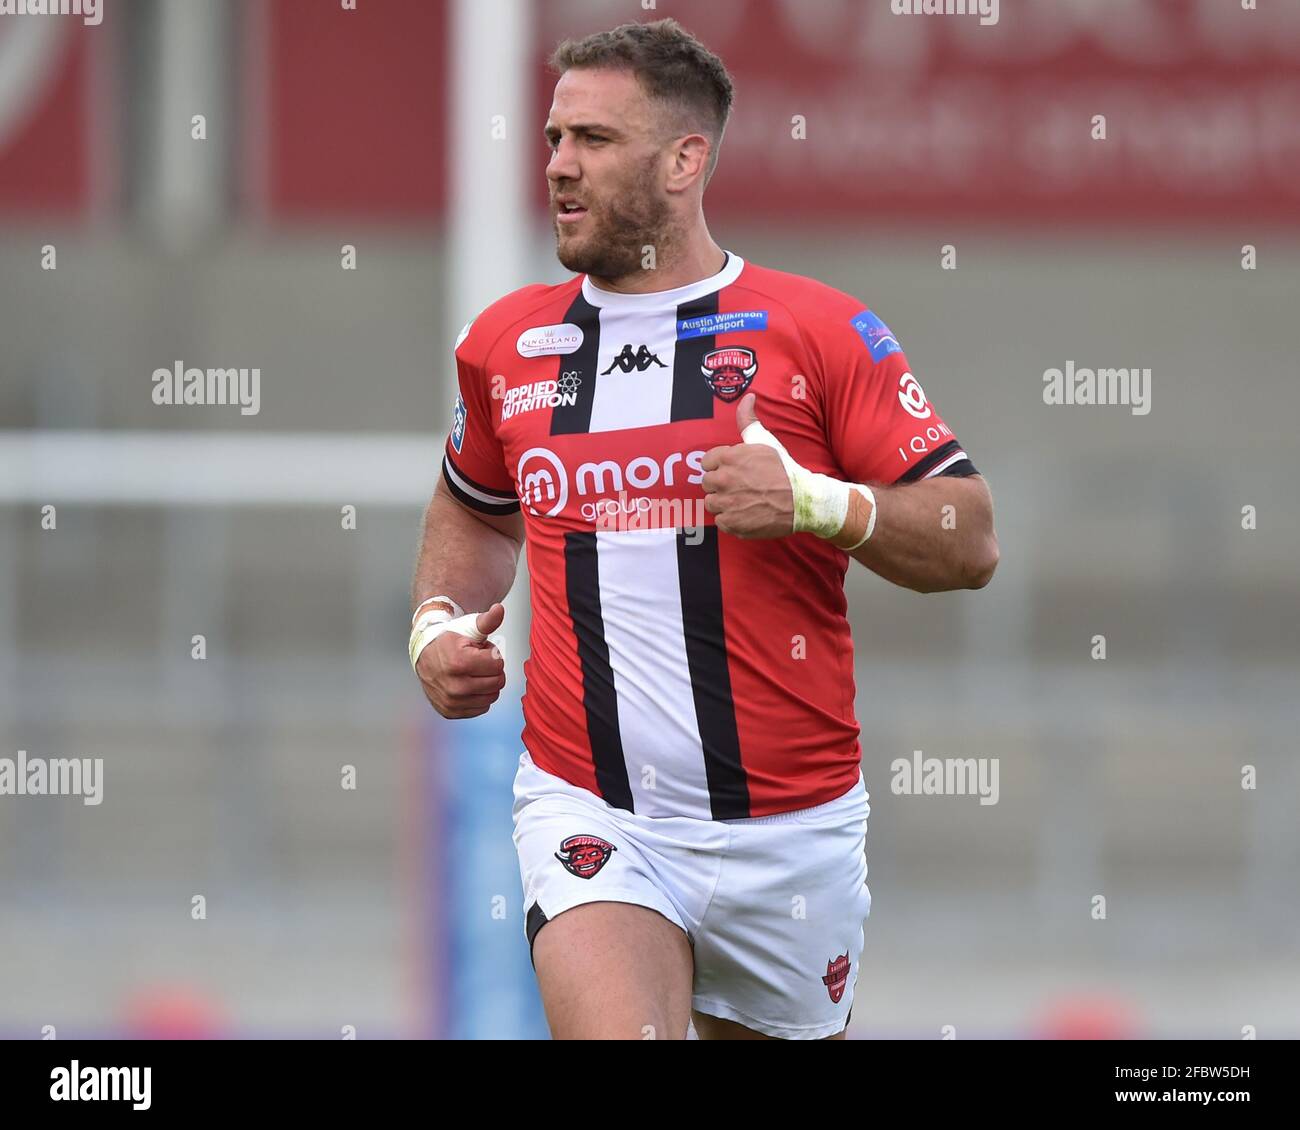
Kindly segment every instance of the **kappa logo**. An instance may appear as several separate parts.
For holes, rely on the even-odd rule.
[[[591,879],[601,870],[616,848],[606,840],[590,834],[579,834],[567,837],[561,843],[559,852],[554,855],[571,874],[582,879]]]
[[[826,974],[822,980],[833,1003],[840,1003],[846,988],[850,965],[847,952],[828,961]]]
[[[658,357],[650,352],[645,344],[640,345],[634,354],[631,344],[626,344],[618,355],[614,358],[609,367],[600,375],[606,375],[618,367],[623,373],[644,372],[653,364],[663,368],[667,367]]]
[[[701,371],[715,396],[727,403],[735,401],[750,387],[758,366],[755,353],[752,349],[741,347],[725,347],[706,354],[701,363]]]

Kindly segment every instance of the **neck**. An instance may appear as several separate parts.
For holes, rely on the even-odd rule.
[[[701,217],[697,228],[681,243],[672,243],[657,249],[656,268],[613,279],[589,276],[594,284],[601,289],[621,293],[648,293],[676,289],[712,276],[722,270],[726,257],[724,251],[711,237]]]

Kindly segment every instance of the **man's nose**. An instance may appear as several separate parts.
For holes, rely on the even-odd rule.
[[[561,140],[553,152],[549,161],[546,172],[549,179],[554,182],[577,180],[580,176],[580,170],[575,157],[573,145],[565,140]]]

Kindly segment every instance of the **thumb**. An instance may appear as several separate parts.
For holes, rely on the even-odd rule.
[[[759,421],[755,411],[756,395],[752,392],[746,394],[738,403],[736,411],[736,419],[737,427],[743,439],[746,427]]]
[[[503,604],[497,603],[490,606],[488,610],[477,615],[476,627],[481,636],[485,638],[497,630],[501,625],[504,619],[505,610]]]
[[[743,443],[769,446],[775,450],[789,475],[797,465],[792,460],[781,441],[758,420],[754,407],[757,395],[749,392],[737,405],[736,418]]]

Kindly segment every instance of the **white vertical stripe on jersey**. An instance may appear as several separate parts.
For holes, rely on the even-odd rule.
[[[677,554],[677,531],[672,529],[597,532],[597,546],[601,613],[617,698],[620,736],[636,814],[652,816],[683,815],[705,820],[713,817],[685,645]]]
[[[601,309],[599,347],[590,428],[591,433],[663,424],[671,421],[677,306],[669,306],[649,311]],[[645,370],[625,372],[612,364],[628,345],[636,355],[643,345],[664,366],[651,362]]]

